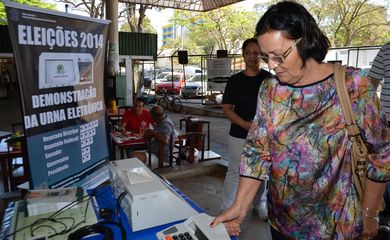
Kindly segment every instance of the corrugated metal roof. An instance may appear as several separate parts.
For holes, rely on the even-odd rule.
[[[224,6],[243,1],[244,0],[119,0],[119,2],[140,4],[149,5],[160,7],[179,9],[185,10],[196,11],[208,11],[219,8]]]
[[[157,56],[157,34],[146,33],[128,32],[119,32],[119,55],[123,55],[144,56],[152,56],[155,60]]]

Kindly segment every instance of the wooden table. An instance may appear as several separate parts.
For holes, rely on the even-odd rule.
[[[114,156],[116,159],[116,149],[118,149],[120,153],[120,159],[124,159],[125,158],[124,153],[126,149],[142,150],[146,150],[147,148],[147,144],[144,139],[137,136],[133,134],[125,134],[121,132],[117,131],[115,131],[110,133],[112,142]]]

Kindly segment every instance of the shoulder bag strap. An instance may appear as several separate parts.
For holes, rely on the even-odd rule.
[[[337,93],[340,103],[346,122],[346,126],[348,133],[349,137],[353,136],[360,135],[360,132],[358,126],[357,128],[355,117],[352,109],[352,105],[349,94],[347,90],[347,88],[345,80],[346,66],[341,66],[341,65],[337,63],[335,64],[334,65],[334,76],[336,84],[336,89]]]
[[[366,170],[366,166],[368,155],[368,151],[366,146],[361,137],[359,128],[358,128],[352,108],[351,100],[349,94],[347,90],[345,78],[346,66],[342,66],[339,64],[334,64],[334,76],[336,84],[336,89],[337,93],[344,116],[346,122],[346,126],[349,138],[352,142],[351,156],[353,177],[353,181],[360,198],[364,197],[363,196],[364,185]]]

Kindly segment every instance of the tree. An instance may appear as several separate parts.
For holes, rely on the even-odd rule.
[[[128,27],[131,33],[132,32],[153,32],[155,33],[156,31],[151,25],[150,19],[147,18],[145,14],[147,9],[152,9],[152,6],[150,5],[139,4],[125,3],[125,9],[121,11],[121,15],[125,15],[126,17]],[[138,10],[137,12],[137,8],[138,6]]]
[[[147,10],[153,7],[150,5],[139,4],[127,3],[119,4],[120,8],[118,15],[119,20],[124,18],[127,23],[127,27],[125,24],[122,28],[131,32],[143,32],[143,28],[147,27],[149,31],[153,31],[147,23],[144,24],[144,21],[148,21],[145,14]],[[105,0],[57,0],[64,3],[70,4],[71,8],[75,10],[80,11],[87,13],[91,17],[98,18],[102,18],[106,15],[104,14],[105,8]]]
[[[146,16],[143,20],[142,25],[142,32],[149,33],[157,33],[157,31],[151,24],[151,20],[147,17]],[[127,22],[123,24],[122,24],[120,28],[121,31],[128,32],[132,32],[129,24]]]
[[[33,6],[50,9],[56,9],[56,5],[54,4],[46,3],[45,1],[41,0],[15,0],[12,2],[16,2],[22,4]],[[0,25],[5,25],[7,24],[5,8],[2,2],[0,2]]]
[[[390,29],[387,23],[386,16],[386,9],[382,6],[370,3],[368,0],[304,0],[300,2],[305,5],[312,14],[323,31],[326,33],[330,40],[333,47],[351,46],[372,45],[382,44],[390,40],[388,34]]]
[[[186,48],[191,49],[188,47],[202,46],[198,50],[197,54],[210,53],[212,49],[221,49],[228,50],[229,53],[234,54],[240,51],[242,41],[246,39],[254,36],[254,31],[257,18],[256,13],[252,11],[244,11],[232,6],[228,6],[226,7],[203,13],[176,10],[172,22],[177,26],[185,26],[188,30],[188,34],[187,39],[184,39]],[[171,47],[181,47],[177,41],[167,46]]]
[[[72,10],[78,11],[86,13],[89,17],[96,18],[100,18],[100,19],[104,18],[105,5],[105,1],[103,0],[59,0],[57,1],[62,2],[69,5]]]

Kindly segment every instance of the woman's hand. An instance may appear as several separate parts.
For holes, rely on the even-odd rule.
[[[363,231],[361,237],[363,239],[371,239],[377,235],[379,226],[379,221],[378,217],[379,209],[381,209],[381,203],[382,203],[381,199],[383,195],[386,188],[386,183],[379,182],[375,182],[366,177],[365,184],[362,202],[362,211]]]
[[[227,231],[230,236],[237,236],[241,233],[240,225],[242,222],[245,216],[242,212],[240,208],[233,205],[233,206],[224,212],[220,215],[216,217],[210,225],[210,227],[214,227],[219,224],[222,223],[224,224]]]
[[[238,221],[233,220],[232,221],[228,221],[223,223],[224,224],[226,229],[229,236],[237,236],[239,235],[241,231],[240,227],[240,223],[236,222]]]
[[[363,214],[362,218],[363,222],[363,231],[361,237],[361,239],[370,239],[374,238],[377,234],[378,232],[379,224],[378,211],[374,212],[367,209],[365,210],[363,210],[362,214]]]

